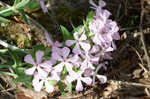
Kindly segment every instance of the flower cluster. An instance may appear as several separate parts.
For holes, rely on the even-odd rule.
[[[32,84],[35,90],[39,91],[43,88],[45,88],[47,92],[53,92],[54,90],[54,85],[56,85],[59,81],[63,81],[66,85],[71,83],[76,82],[76,91],[82,91],[83,87],[82,83],[84,83],[88,85],[95,84],[95,80],[97,77],[101,83],[105,83],[107,80],[106,76],[98,74],[99,69],[103,67],[105,70],[106,68],[107,62],[104,61],[104,59],[112,59],[112,58],[109,53],[117,48],[116,47],[114,43],[114,40],[119,40],[120,38],[118,31],[119,29],[115,21],[109,20],[110,12],[102,8],[106,5],[104,1],[100,0],[98,5],[97,5],[92,1],[89,2],[93,5],[93,7],[96,11],[96,13],[94,17],[90,22],[88,26],[88,30],[83,26],[77,31],[73,34],[74,39],[72,40],[66,40],[65,42],[65,46],[64,46],[60,43],[57,40],[56,42],[51,44],[52,51],[51,52],[51,56],[50,60],[44,61],[42,61],[44,54],[44,52],[39,50],[35,54],[36,58],[36,62],[35,62],[30,54],[26,55],[24,59],[24,61],[30,64],[34,64],[32,65],[34,66],[28,69],[24,72],[29,75],[34,75],[33,81]],[[48,37],[46,37],[48,41]]]

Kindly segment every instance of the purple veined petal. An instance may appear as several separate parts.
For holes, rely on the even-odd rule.
[[[77,42],[74,40],[67,40],[66,43],[66,45],[70,47],[71,46],[75,43]]]
[[[62,50],[62,55],[64,59],[65,57],[65,59],[69,56],[70,50],[68,47],[64,47]]]
[[[93,70],[90,68],[88,68],[84,70],[84,73],[83,73],[85,77],[89,77],[92,73]]]
[[[61,55],[61,49],[55,46],[52,46],[52,53],[58,53],[56,54]]]
[[[72,72],[73,70],[72,69],[73,65],[69,63],[65,63],[65,66],[68,72]]]
[[[79,57],[76,53],[75,55],[67,60],[70,62],[75,63],[79,60],[81,59]]]
[[[48,61],[45,61],[39,65],[42,67],[47,67],[51,68],[52,67],[52,63],[49,59]]]
[[[25,62],[31,64],[35,65],[35,63],[31,55],[32,54],[29,54],[25,56],[24,59]]]
[[[76,43],[74,48],[73,49],[73,53],[76,54],[81,54],[81,50],[79,45],[80,44]]]
[[[90,50],[91,46],[89,43],[80,42],[79,44],[80,44],[84,51],[86,51],[86,52]]]
[[[115,32],[112,37],[113,37],[114,40],[120,40],[120,36],[118,32]]]
[[[107,81],[107,77],[103,75],[96,75],[96,76],[100,81],[102,83],[106,83]]]
[[[54,46],[58,47],[62,47],[62,44],[60,42],[56,41],[54,44]]]
[[[86,58],[82,63],[80,69],[80,70],[84,70],[83,71],[88,68],[88,64]]]
[[[35,91],[39,92],[39,90],[40,92],[43,86],[44,81],[43,80],[39,82],[34,83],[36,82],[34,82],[33,86]]]
[[[45,77],[44,78],[48,76],[48,72],[45,71],[39,67],[37,68],[39,77],[43,77],[41,78]]]
[[[56,60],[51,57],[51,59],[50,60],[53,65],[56,64]]]
[[[39,51],[36,52],[36,63],[39,64],[40,64],[44,55],[44,52],[39,50]]]
[[[36,66],[34,66],[30,68],[25,70],[25,73],[28,75],[33,75],[34,71],[36,70]]]
[[[62,71],[65,64],[63,63],[65,62],[61,62],[61,63],[55,66],[54,69],[56,72],[61,72]]]
[[[81,80],[88,85],[90,85],[92,83],[92,79],[89,77],[82,77]]]
[[[80,33],[77,32],[73,33],[75,40],[79,40],[79,34]]]
[[[102,7],[106,6],[106,4],[103,0],[99,0],[99,3],[98,3],[101,8],[104,8]]]
[[[54,91],[54,87],[47,81],[45,81],[46,92],[47,91],[49,93]]]
[[[83,86],[80,79],[77,79],[76,91],[82,91],[83,90]]]
[[[63,60],[61,56],[60,57],[59,53],[55,52],[52,52],[52,59],[56,60],[61,61]]]
[[[82,41],[87,39],[87,37],[84,32],[79,39],[79,41]]]
[[[97,53],[100,49],[98,45],[94,45],[90,51],[90,53]]]
[[[108,19],[111,14],[108,10],[103,10],[103,17],[105,20]]]

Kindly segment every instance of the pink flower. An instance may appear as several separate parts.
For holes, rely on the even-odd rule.
[[[64,66],[65,66],[68,72],[72,71],[73,63],[77,62],[78,58],[79,58],[78,55],[76,55],[70,58],[67,57],[69,57],[70,49],[66,47],[65,47],[61,49],[61,54],[59,53],[54,52],[56,53],[52,53],[53,55],[52,54],[53,59],[58,60],[56,61],[61,62],[54,67],[55,69],[55,71],[60,72],[62,71]]]
[[[94,52],[98,52],[98,48],[97,50],[96,46],[92,46],[94,47],[90,50],[84,52],[84,54],[82,54],[82,56],[84,59],[84,60],[81,64],[81,70],[84,70],[88,68],[93,69],[95,69],[94,63],[99,61],[99,56],[96,56],[98,54]],[[94,56],[91,54],[93,54],[97,54]]]
[[[43,76],[45,75],[46,76],[48,72],[44,71],[43,67],[44,68],[48,68],[48,70],[49,72],[52,66],[52,64],[48,61],[43,62],[45,63],[41,63],[42,59],[44,55],[44,52],[42,51],[37,51],[36,54],[36,61],[35,63],[31,55],[31,54],[26,55],[24,59],[25,62],[33,65],[34,66],[30,68],[26,70],[25,69],[25,73],[29,75],[33,75],[36,70],[37,70],[40,75]]]
[[[93,85],[95,85],[95,77],[97,77],[101,83],[106,83],[107,79],[107,77],[106,76],[97,74],[99,70],[101,67],[105,67],[105,64],[108,64],[106,63],[101,64],[103,63],[99,64],[99,66],[97,67],[95,72],[93,72]]]
[[[81,81],[82,81],[87,84],[90,85],[92,83],[92,79],[89,77],[82,77],[83,71],[81,71],[75,72],[73,71],[70,73],[71,74],[66,77],[66,81],[70,83],[76,80],[77,80],[76,91],[82,91],[83,90],[83,86]]]
[[[88,40],[87,39],[87,37],[84,32],[82,33],[80,37],[79,38],[79,33],[77,32],[75,32],[74,35],[75,40],[67,40],[66,43],[67,46],[71,46],[71,45],[75,44],[75,48],[74,46],[73,51],[75,54],[81,54],[82,52],[82,50],[80,49],[80,45],[82,49],[86,51],[90,49],[90,44],[84,41]]]
[[[54,80],[50,77],[46,77],[49,75],[45,76],[41,76],[43,77],[39,76],[39,73],[36,72],[34,76],[34,78],[32,84],[34,88],[34,90],[39,92],[39,90],[40,92],[44,84],[45,86],[45,88],[48,93],[55,91],[54,90],[54,86],[48,82],[50,81],[48,80]]]

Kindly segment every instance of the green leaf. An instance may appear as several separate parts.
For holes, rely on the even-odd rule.
[[[0,69],[5,68],[10,68],[12,66],[8,65],[0,64]]]
[[[23,83],[28,82],[32,82],[32,76],[24,75],[19,75],[18,77],[12,80],[14,83],[23,82]]]
[[[32,83],[24,82],[24,85],[29,89],[33,91],[34,91],[31,84]]]
[[[73,39],[73,36],[64,26],[60,25],[61,30],[63,34],[63,39],[66,40]]]
[[[67,85],[67,89],[70,94],[72,91],[72,83],[70,83]]]
[[[12,8],[13,10],[12,6],[11,8],[8,8],[4,10],[0,11],[0,16],[4,17],[9,16],[13,13],[13,12]]]
[[[0,90],[5,90],[5,89],[0,83]]]
[[[0,71],[1,74],[11,76],[15,78],[19,76],[13,73],[8,72]]]
[[[24,9],[29,10],[34,10],[41,7],[39,2],[36,1],[38,0],[30,0],[30,3],[24,7]]]
[[[21,61],[17,54],[13,51],[9,50],[9,54],[11,55],[14,62],[14,65],[12,66],[14,69],[21,64]]]
[[[56,81],[52,80],[48,80],[48,82],[52,85],[56,85]]]
[[[14,6],[15,6],[21,1],[19,0],[15,0],[15,1],[13,5]]]
[[[0,17],[0,21],[7,23],[11,21],[3,17]]]
[[[30,0],[22,0],[22,1],[17,4],[18,5],[13,6],[12,10],[13,9],[14,10],[18,10],[23,8],[30,3]]]
[[[64,85],[63,87],[63,82],[61,81],[60,82],[59,80],[58,85],[61,95],[65,96],[63,95],[65,95]]]
[[[29,25],[26,15],[26,14],[23,9],[19,9],[18,11],[20,12],[25,23]]]

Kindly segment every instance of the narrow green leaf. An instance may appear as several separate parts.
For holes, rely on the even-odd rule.
[[[25,23],[29,25],[26,15],[26,14],[23,9],[19,9],[18,11],[20,12]]]
[[[3,17],[0,17],[0,21],[7,23],[11,21]]]
[[[70,94],[72,91],[72,83],[70,83],[67,85],[67,89]]]
[[[19,76],[13,73],[8,72],[0,71],[1,74],[11,76],[15,78]]]
[[[61,30],[63,34],[63,38],[64,40],[73,39],[73,36],[64,26],[60,25]]]
[[[28,82],[32,82],[32,76],[25,75],[21,75],[11,81],[15,82],[13,83],[21,82],[25,82],[23,83]]]
[[[13,10],[18,10],[23,8],[28,4],[30,3],[30,0],[22,0],[22,1],[17,4],[18,5],[13,6]]]
[[[0,11],[0,16],[5,17],[11,15],[13,13],[12,9],[14,8],[12,7],[10,8],[8,8],[4,10]]]
[[[63,95],[65,95],[64,85],[63,87],[63,82],[61,81],[59,81],[58,84],[59,89],[61,93],[61,95],[65,96]]]
[[[5,68],[10,68],[11,66],[10,65],[6,65],[0,64],[0,69]]]
[[[0,83],[0,90],[5,90],[5,89]]]
[[[15,0],[15,1],[13,5],[14,6],[15,6],[21,1],[19,0]]]
[[[27,82],[24,82],[24,85],[29,89],[33,91],[34,91],[31,84]]]
[[[9,51],[10,56],[11,55],[14,62],[13,68],[15,68],[20,65],[21,61],[17,54],[14,52],[10,50]]]

